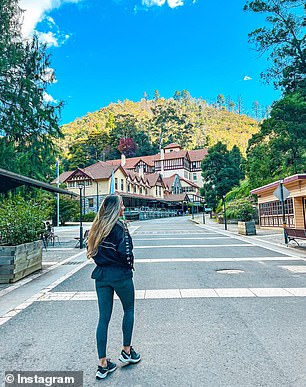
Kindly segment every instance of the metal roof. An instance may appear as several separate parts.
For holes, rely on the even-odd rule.
[[[61,188],[56,187],[49,184],[21,175],[15,173],[10,171],[6,170],[0,168],[0,194],[23,185],[31,186],[36,188],[40,188],[48,191],[62,194],[66,194],[74,196],[78,196],[76,194]]]

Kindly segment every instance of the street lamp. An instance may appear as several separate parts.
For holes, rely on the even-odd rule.
[[[80,249],[84,248],[83,247],[83,233],[82,216],[82,203],[83,205],[82,190],[86,187],[82,184],[79,184],[78,187],[80,191],[80,215],[79,219],[80,223],[80,239],[79,237],[80,245]]]
[[[222,198],[223,203],[224,215],[224,227],[226,231],[227,229],[227,225],[226,212],[225,199],[225,195],[223,195]]]

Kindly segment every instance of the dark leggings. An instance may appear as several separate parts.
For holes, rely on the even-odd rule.
[[[99,319],[96,334],[97,346],[99,359],[106,357],[106,351],[108,327],[112,312],[114,291],[116,292],[123,306],[124,314],[122,323],[123,341],[123,346],[127,346],[131,345],[131,341],[134,321],[134,286],[132,278],[128,278],[120,281],[110,281],[110,282],[95,280],[98,300],[99,312]]]

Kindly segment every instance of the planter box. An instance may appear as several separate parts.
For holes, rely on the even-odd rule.
[[[38,240],[40,241],[36,241],[15,246],[0,246],[0,283],[11,283],[15,282],[24,277],[34,272],[42,269],[42,241]]]
[[[256,232],[255,221],[251,221],[245,222],[238,221],[238,233],[244,235],[256,235]]]

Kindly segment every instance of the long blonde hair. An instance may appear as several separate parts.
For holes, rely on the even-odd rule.
[[[122,203],[122,198],[118,195],[107,195],[101,204],[97,214],[94,220],[88,237],[87,252],[87,257],[90,258],[94,257],[97,253],[99,244],[101,241],[107,237],[113,228],[119,217]]]

